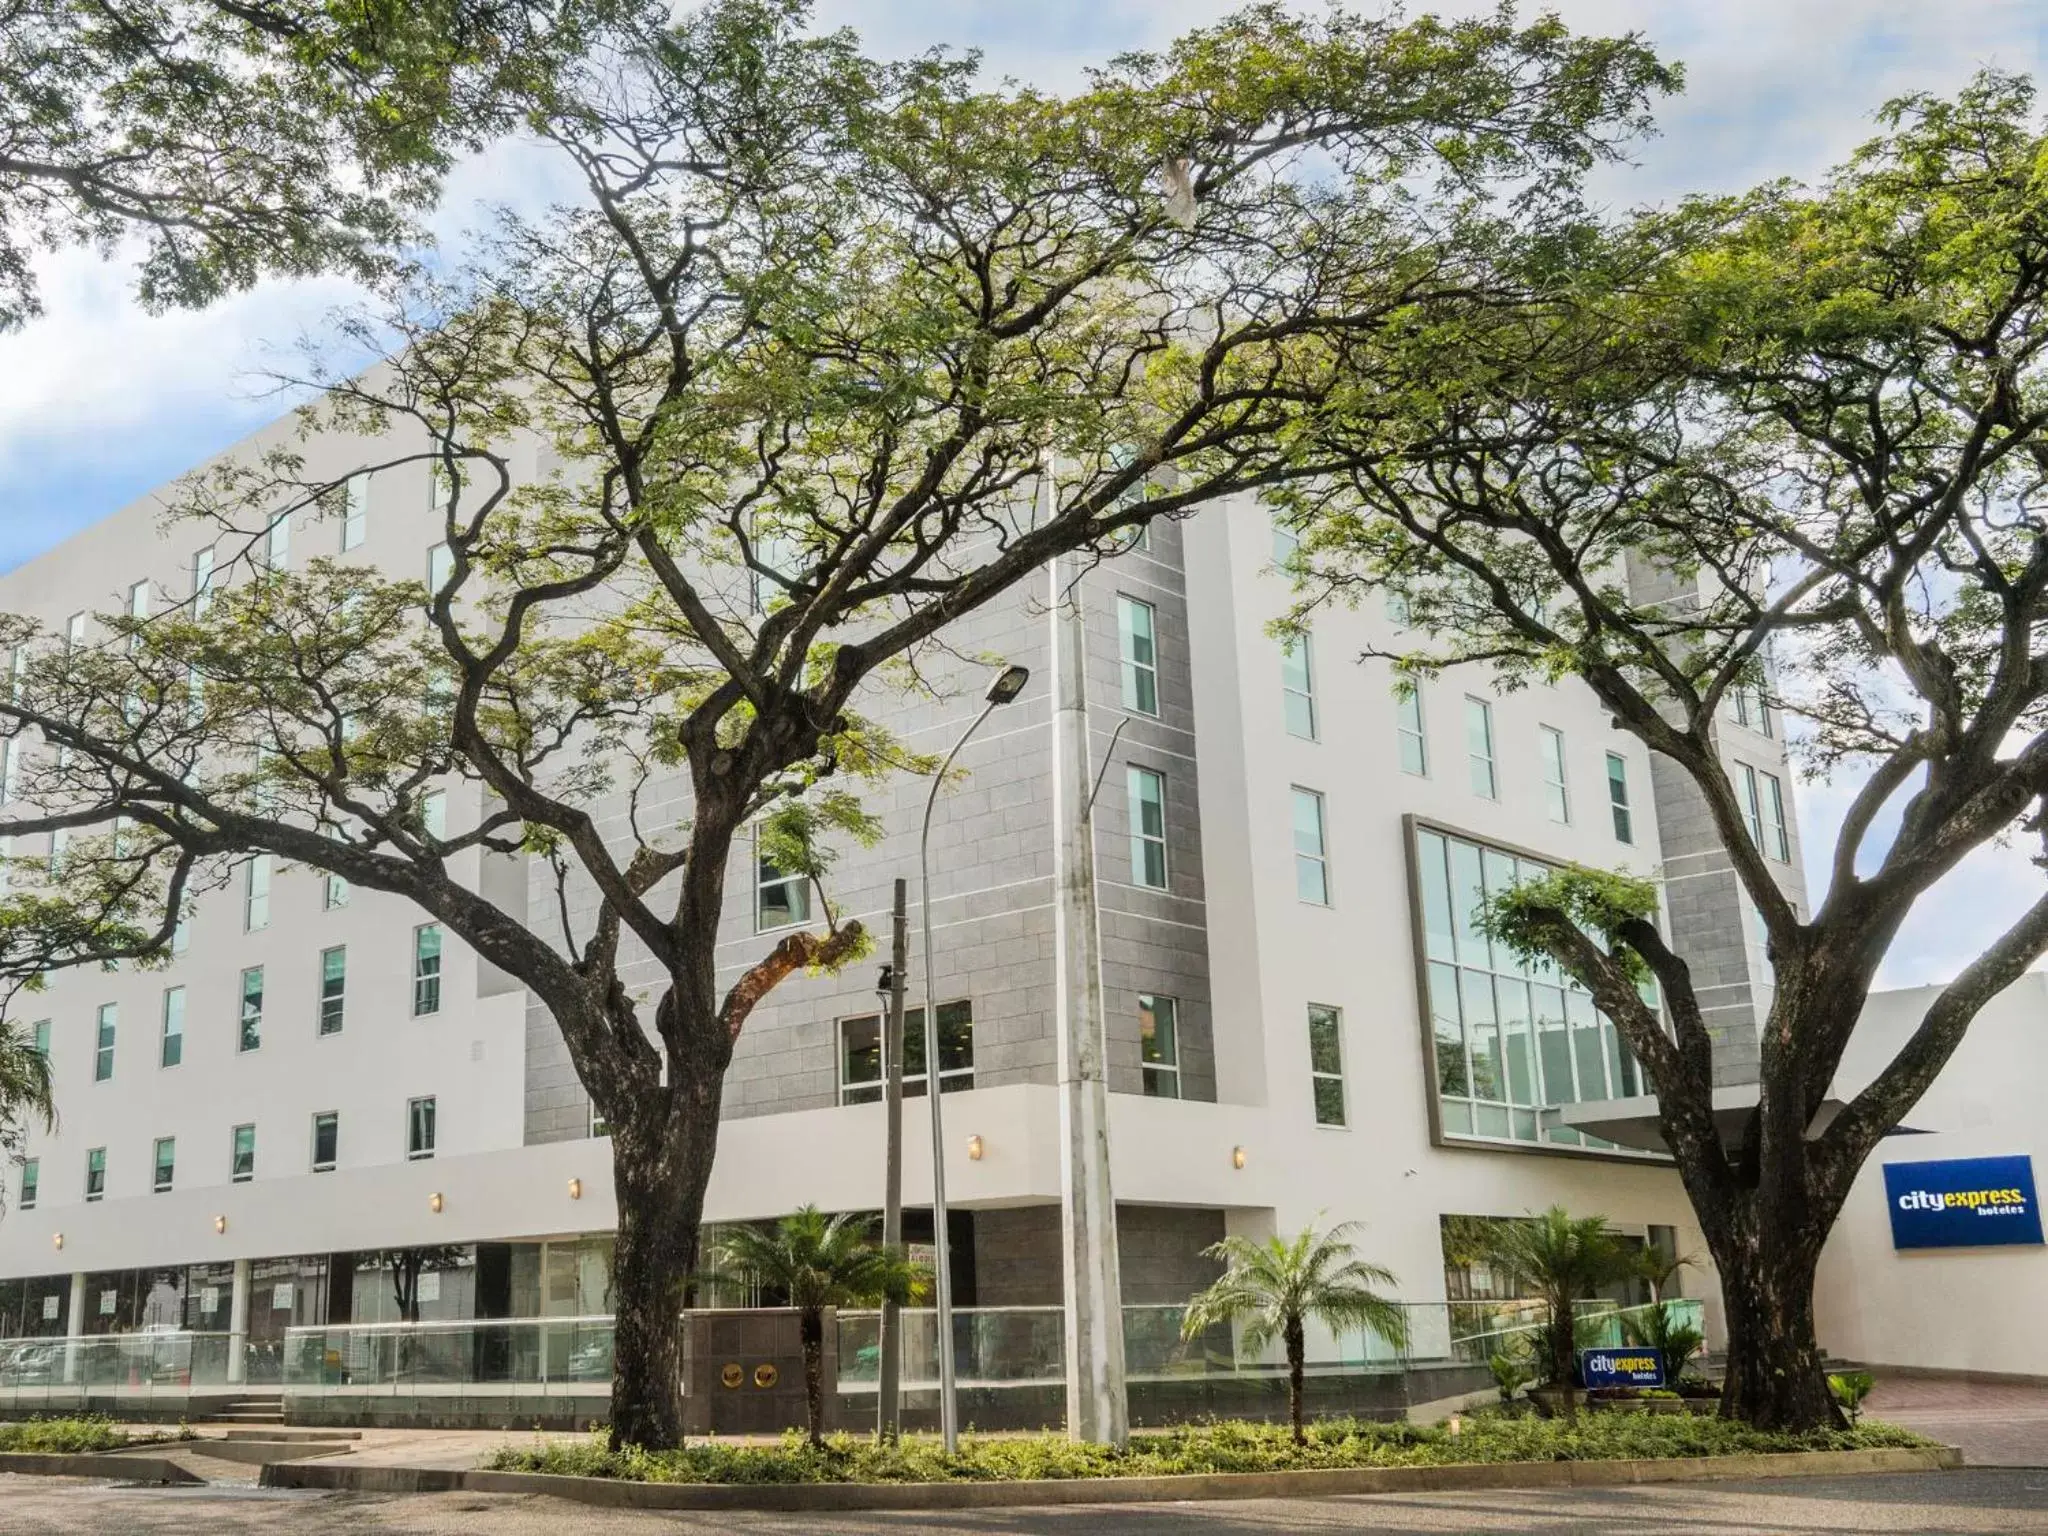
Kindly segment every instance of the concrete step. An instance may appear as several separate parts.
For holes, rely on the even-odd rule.
[[[225,1431],[219,1438],[226,1441],[260,1441],[266,1443],[295,1442],[350,1442],[360,1440],[361,1431],[279,1427],[274,1429],[233,1429]]]

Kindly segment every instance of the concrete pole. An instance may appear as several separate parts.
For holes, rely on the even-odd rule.
[[[903,1081],[904,1019],[907,972],[907,881],[897,878],[893,889],[890,982],[882,1033],[883,1046],[886,1141],[882,1242],[892,1252],[902,1245]],[[900,1437],[900,1386],[902,1347],[900,1310],[895,1302],[884,1300],[880,1317],[878,1397],[878,1437],[886,1443]],[[936,1073],[930,1073],[927,1080],[936,1082]]]
[[[251,1284],[251,1267],[249,1259],[236,1259],[233,1265],[230,1307],[228,1353],[226,1368],[226,1382],[231,1385],[245,1383]]]
[[[1079,584],[1081,565],[1056,558],[1050,563],[1054,722],[1054,808],[1056,915],[1056,1013],[1060,1093],[1067,1421],[1070,1439],[1122,1447],[1129,1436],[1115,1207],[1110,1173],[1100,937],[1093,854],[1091,751],[1086,706],[1086,637]]]
[[[85,1335],[87,1295],[87,1275],[83,1272],[75,1272],[71,1275],[68,1303],[64,1378],[67,1385],[79,1382],[82,1359],[82,1341]]]

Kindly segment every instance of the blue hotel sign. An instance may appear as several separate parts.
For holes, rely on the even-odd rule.
[[[1661,1387],[1666,1383],[1662,1352],[1653,1348],[1632,1347],[1610,1348],[1581,1349],[1579,1353],[1581,1382],[1589,1389],[1612,1387]]]
[[[1974,1247],[2043,1243],[2043,1226],[2030,1157],[2018,1156],[1887,1164],[1882,1167],[1895,1249]]]

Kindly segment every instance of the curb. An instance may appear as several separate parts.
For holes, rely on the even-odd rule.
[[[163,1456],[115,1452],[66,1454],[62,1453],[0,1452],[0,1473],[105,1479],[124,1482],[147,1482],[173,1484],[199,1484],[206,1481],[193,1472]]]
[[[880,1510],[921,1511],[1040,1506],[1330,1497],[1386,1493],[1616,1486],[1715,1479],[1798,1478],[1955,1469],[1963,1464],[1962,1453],[1952,1446],[1662,1459],[1508,1463],[1090,1479],[899,1484],[702,1484],[646,1483],[562,1475],[435,1468],[360,1466],[298,1462],[265,1464],[260,1486],[388,1493],[466,1492],[547,1495],[603,1508],[720,1511],[834,1512]]]

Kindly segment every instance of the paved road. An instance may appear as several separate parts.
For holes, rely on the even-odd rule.
[[[842,1517],[602,1512],[546,1498],[458,1494],[397,1498],[239,1489],[147,1490],[68,1481],[0,1476],[0,1531],[9,1536],[378,1536],[650,1536],[657,1532],[712,1536],[727,1532],[801,1536],[1274,1536],[1297,1532],[1423,1536],[1427,1533],[1517,1533],[1534,1536],[1800,1536],[1804,1533],[1917,1533],[1922,1536],[1972,1536],[2008,1532],[2048,1533],[2048,1470],[1986,1469],[1961,1472],[1750,1484],[1716,1483],[1609,1490],[1383,1496],[1344,1499],[974,1512],[965,1515],[881,1514]]]

